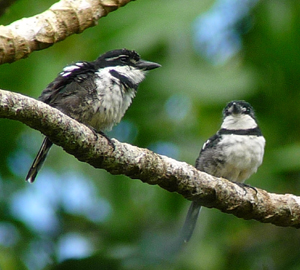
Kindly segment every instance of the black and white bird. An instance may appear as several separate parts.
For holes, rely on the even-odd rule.
[[[95,131],[103,134],[103,130],[110,130],[115,124],[119,123],[127,110],[136,94],[138,86],[144,79],[147,71],[160,67],[157,63],[146,61],[141,59],[137,52],[125,49],[120,49],[107,52],[100,56],[95,61],[89,62],[83,61],[75,63],[65,67],[61,73],[44,90],[38,99],[58,109],[67,115],[91,128]],[[26,180],[32,184],[47,155],[53,143],[46,137],[27,175]]]
[[[257,123],[252,106],[248,103],[244,101],[232,101],[227,104],[223,111],[223,121],[219,131],[205,142],[196,161],[195,167],[199,170],[217,177],[221,177],[229,180],[233,182],[242,183],[257,171],[258,167],[262,164],[265,144],[265,140]],[[197,201],[193,201],[189,209],[182,231],[182,237],[185,242],[188,242],[194,230],[201,207],[201,204]]]

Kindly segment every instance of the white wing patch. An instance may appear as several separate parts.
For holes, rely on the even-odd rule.
[[[66,66],[60,74],[61,76],[66,77],[70,75],[73,71],[79,69],[83,66],[84,66],[84,63],[82,62],[77,62],[77,63],[67,66]]]
[[[210,142],[209,138],[203,145],[202,148],[203,151]]]

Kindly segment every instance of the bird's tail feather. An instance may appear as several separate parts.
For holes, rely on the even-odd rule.
[[[38,153],[32,164],[26,177],[26,181],[30,182],[28,183],[33,183],[36,177],[38,172],[41,168],[53,143],[46,137],[44,140]]]
[[[190,239],[192,235],[196,225],[200,210],[201,210],[201,205],[199,202],[195,201],[193,201],[190,207],[186,217],[185,222],[182,228],[181,233],[181,238],[183,242],[188,242]]]

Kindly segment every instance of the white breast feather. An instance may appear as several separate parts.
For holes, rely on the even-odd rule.
[[[145,71],[143,71],[139,69],[135,68],[131,66],[115,66],[107,69],[112,69],[116,71],[122,75],[128,77],[134,84],[138,84],[144,80],[145,76]]]
[[[226,165],[224,167],[224,177],[229,179],[232,181],[237,181],[242,182],[244,181],[257,171],[258,167],[262,164],[265,144],[265,140],[263,136],[254,136],[232,135],[223,135],[223,138],[220,143],[220,147],[223,149],[223,153],[225,157],[226,161]]]
[[[249,115],[245,114],[240,114],[242,115],[232,115],[226,116],[222,124],[221,128],[234,130],[245,129],[249,129],[256,128],[257,126],[257,124],[255,120]]]
[[[131,69],[127,66],[121,67],[109,67],[101,69],[95,74],[97,75],[96,82],[99,102],[94,102],[92,104],[95,114],[93,118],[93,126],[97,126],[101,130],[109,130],[116,124],[120,122],[126,111],[131,104],[132,100],[135,96],[135,89],[127,89],[125,92],[124,86],[120,84],[118,79],[111,75],[109,71],[112,69],[118,72],[127,77],[131,80],[133,84],[137,84],[141,82],[144,78],[143,72],[136,69]],[[116,82],[115,84],[111,84],[112,80]]]

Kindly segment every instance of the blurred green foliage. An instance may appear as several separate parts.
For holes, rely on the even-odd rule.
[[[42,51],[35,52],[26,59],[0,66],[0,88],[22,93],[37,98],[43,89],[57,75],[65,65],[78,60],[92,60],[105,51],[124,47],[137,50],[143,58],[162,64],[162,68],[149,73],[146,80],[141,84],[136,98],[120,124],[108,135],[141,147],[146,147],[188,163],[193,164],[204,141],[220,127],[222,109],[227,102],[236,99],[245,99],[255,107],[259,123],[267,141],[264,163],[248,182],[252,185],[276,193],[300,194],[300,82],[299,78],[300,64],[300,2],[289,0],[259,1],[249,14],[252,24],[242,37],[242,46],[239,52],[223,64],[210,64],[196,52],[193,41],[193,25],[196,18],[210,8],[214,1],[178,1],[145,0],[133,2],[100,20],[98,25]],[[18,122],[0,119],[0,270],[25,269],[188,269],[222,270],[231,269],[300,269],[300,261],[298,253],[300,239],[298,230],[238,219],[214,209],[203,209],[194,235],[190,242],[175,254],[173,244],[182,226],[189,202],[180,196],[123,176],[114,176],[80,162],[57,147],[53,148],[41,173],[32,186],[24,182],[24,178],[43,138],[39,133]],[[0,24],[8,24],[18,19],[40,13],[56,1],[18,0],[0,20]]]

